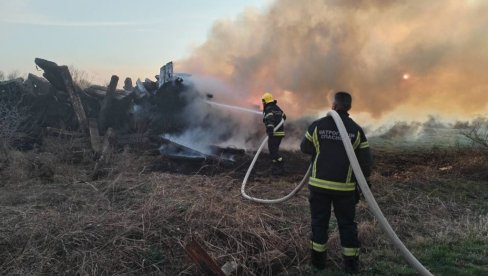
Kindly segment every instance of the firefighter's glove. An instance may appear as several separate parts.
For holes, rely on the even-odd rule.
[[[285,119],[285,122],[287,118],[285,114],[283,113],[282,117],[284,121]]]
[[[355,192],[355,203],[357,204],[360,200],[364,200],[365,199],[364,195],[361,190],[359,184],[357,184]],[[371,189],[372,186],[369,178],[366,178],[366,182],[367,182],[369,188]]]
[[[266,132],[268,136],[272,136],[274,131],[274,128],[272,127],[267,127],[266,130]]]

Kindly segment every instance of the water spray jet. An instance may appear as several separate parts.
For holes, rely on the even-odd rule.
[[[245,112],[252,113],[258,115],[262,115],[262,112],[252,109],[242,107],[219,103],[212,102],[210,101],[206,101],[206,103],[223,108],[231,109],[232,110]]]

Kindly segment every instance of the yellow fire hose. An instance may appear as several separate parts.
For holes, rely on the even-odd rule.
[[[353,148],[346,129],[340,117],[336,111],[332,110],[326,114],[332,116],[337,126],[354,173],[363,194],[370,209],[374,216],[378,221],[381,227],[393,244],[400,252],[409,265],[418,271],[419,275],[432,275],[415,257],[406,247],[398,237],[384,216],[377,203],[369,187],[363,174]],[[311,166],[308,169],[303,179],[292,192],[284,197],[276,199],[261,199],[250,196],[246,194],[245,189],[249,176],[268,138],[266,137],[258,149],[243,180],[241,188],[241,193],[244,198],[260,203],[277,203],[285,201],[290,198],[300,190],[305,184],[310,174]],[[284,122],[284,119],[275,128],[276,131]]]

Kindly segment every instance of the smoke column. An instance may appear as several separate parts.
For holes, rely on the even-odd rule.
[[[182,70],[219,79],[232,88],[229,92],[239,96],[241,104],[259,104],[259,97],[266,91],[273,92],[287,114],[296,116],[320,111],[329,108],[332,93],[341,89],[353,93],[353,112],[364,113],[377,120],[395,112],[411,119],[422,114],[437,114],[460,118],[467,118],[488,112],[488,77],[486,71],[488,67],[488,1],[480,0],[387,1],[373,0],[276,0],[264,11],[249,9],[233,20],[223,20],[215,23],[206,42],[194,50],[188,58],[177,63]]]

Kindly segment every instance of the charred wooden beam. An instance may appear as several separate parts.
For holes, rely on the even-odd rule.
[[[134,89],[133,82],[132,84],[132,79],[129,77],[127,77],[124,82],[124,86],[123,89],[127,91],[132,92]]]
[[[207,154],[200,151],[184,145],[175,141],[171,140],[167,138],[160,138],[163,143],[160,148],[161,154],[167,156],[171,158],[179,159],[198,160],[204,161],[205,160],[212,157],[212,155]]]
[[[99,159],[96,163],[92,174],[92,179],[96,179],[100,175],[101,169],[102,167],[108,163],[112,154],[114,147],[116,143],[116,138],[115,131],[111,128],[109,128],[106,133],[104,137],[104,140],[102,149],[101,154]]]
[[[98,85],[91,85],[91,86],[83,90],[84,93],[91,97],[93,97],[102,101],[105,97],[107,93],[107,87]],[[115,91],[115,99],[120,100],[130,95],[129,91],[118,89],[116,90]]]
[[[91,118],[89,120],[89,128],[90,140],[92,149],[95,153],[100,154],[102,150],[101,138],[99,134],[98,125],[95,119]]]
[[[35,62],[37,66],[44,70],[43,76],[56,88],[59,90],[65,91],[64,82],[61,76],[59,66],[55,63],[54,62],[39,58],[35,58]]]
[[[70,97],[72,105],[80,125],[80,130],[85,132],[88,128],[88,123],[86,115],[81,100],[79,96],[75,91],[74,84],[71,75],[67,66],[60,66],[61,74],[65,87],[65,91],[67,91]]]
[[[24,82],[24,86],[26,87],[29,92],[35,95],[39,95],[49,93],[51,92],[52,87],[49,82],[48,82],[43,78],[34,75],[29,73],[26,82]]]
[[[92,85],[87,88],[83,90],[86,94],[97,99],[103,99],[105,96],[107,92],[107,87],[102,86],[98,85]]]
[[[65,130],[51,127],[46,127],[44,130],[44,135],[53,136],[58,136],[62,138],[68,138],[83,137],[84,135],[83,133],[70,131]]]
[[[107,92],[101,105],[101,107],[98,120],[99,128],[101,133],[105,133],[106,130],[109,126],[107,122],[111,106],[112,106],[115,96],[115,92],[119,78],[118,76],[114,75],[111,78],[110,84],[109,84]]]
[[[117,143],[120,145],[130,145],[143,144],[147,144],[151,143],[151,137],[141,134],[127,134],[125,135],[124,135],[117,137]]]
[[[43,76],[54,86],[60,90],[66,91],[69,95],[73,109],[75,113],[78,120],[80,130],[85,133],[88,129],[88,121],[81,100],[79,96],[76,92],[76,89],[72,79],[72,77],[67,66],[59,66],[53,62],[38,58],[36,58],[35,63],[44,70]]]

